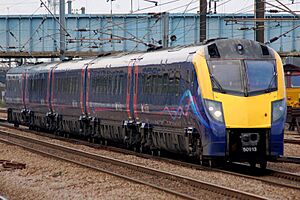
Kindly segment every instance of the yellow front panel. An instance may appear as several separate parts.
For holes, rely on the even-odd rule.
[[[271,127],[271,102],[277,100],[277,92],[272,92],[274,93],[270,93],[257,96],[249,97],[244,97],[236,96],[225,94],[215,93],[215,100],[222,102],[225,122],[227,128],[267,128]]]
[[[247,97],[242,96],[238,96],[213,92],[207,64],[203,49],[200,49],[194,57],[193,61],[196,72],[198,78],[198,82],[203,98],[217,101],[222,102],[223,109],[225,122],[227,128],[271,128],[271,110],[272,102],[278,100],[285,98],[285,87],[284,74],[283,70],[282,63],[280,56],[274,51],[276,62],[278,91],[270,93]]]
[[[284,72],[283,68],[282,61],[279,55],[276,51],[273,50],[274,54],[275,54],[276,64],[277,71],[278,87],[277,100],[282,99],[286,97],[286,92],[285,81]]]
[[[203,49],[201,49],[194,55],[193,62],[197,76],[198,85],[199,85],[203,98],[208,99],[213,99],[213,94],[211,80],[209,74],[208,66],[206,60]]]

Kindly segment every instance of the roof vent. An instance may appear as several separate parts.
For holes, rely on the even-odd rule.
[[[208,46],[208,52],[211,58],[220,58],[220,55],[216,44],[215,43]]]
[[[262,54],[265,55],[270,55],[269,51],[267,46],[263,45],[260,45],[262,50]]]

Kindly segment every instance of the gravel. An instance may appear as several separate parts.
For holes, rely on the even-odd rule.
[[[300,157],[300,145],[296,144],[292,144],[286,143],[284,145],[284,156],[289,156]]]
[[[300,134],[296,131],[285,131],[284,136],[285,139],[293,139],[298,140],[296,139],[300,140]]]
[[[0,111],[0,119],[5,119],[6,121],[7,117],[7,113],[1,113]]]
[[[244,191],[255,194],[264,196],[271,199],[297,199],[300,195],[300,191],[295,190],[271,185],[263,183],[263,182],[221,173],[208,171],[204,171],[192,169],[184,167],[162,162],[156,161],[150,159],[146,159],[135,156],[118,153],[104,150],[94,149],[86,146],[68,143],[66,142],[48,138],[47,141],[67,146],[86,151],[119,159],[154,168],[159,169],[170,172],[175,172],[180,175],[186,176],[200,180],[218,184],[235,189]],[[23,135],[27,135],[31,137],[39,138],[43,138],[45,141],[45,137],[40,136],[29,133],[22,132]],[[284,165],[277,163],[280,166],[285,169]],[[296,166],[293,167],[299,170]],[[292,152],[294,150],[288,149]],[[270,165],[274,166],[272,163]]]
[[[292,173],[300,175],[300,166],[299,164],[285,163],[268,163],[268,167],[272,168],[271,169],[283,171]],[[285,144],[284,147],[284,154],[285,156],[296,157],[300,157],[300,145],[294,144]]]
[[[0,143],[0,159],[11,160],[27,164],[26,169],[20,170],[8,170],[0,169],[0,195],[5,197],[10,200],[19,199],[72,199],[176,199],[176,197],[146,186],[136,184],[105,174],[54,159],[45,157],[26,151],[21,148]]]

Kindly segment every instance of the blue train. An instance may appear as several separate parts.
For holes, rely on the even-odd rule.
[[[17,67],[10,70],[7,75],[7,82],[6,101],[8,109],[8,121],[16,125],[26,125],[33,129],[43,129],[58,133],[75,134],[103,141],[112,141],[125,144],[129,147],[156,152],[163,150],[198,158],[201,162],[212,164],[215,160],[238,161],[248,162],[253,166],[258,164],[265,169],[268,160],[275,159],[283,154],[283,137],[286,112],[285,89],[284,74],[281,59],[275,51],[263,44],[250,40],[228,39],[210,40],[201,45],[125,55],[117,55],[95,58]]]

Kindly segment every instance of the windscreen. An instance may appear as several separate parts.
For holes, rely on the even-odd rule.
[[[210,65],[210,72],[212,80],[213,88],[216,90],[230,91],[237,92],[243,92],[243,87],[241,69],[241,61],[237,60],[220,60],[216,61],[211,61]]]
[[[248,79],[248,91],[251,92],[263,91],[270,90],[270,91],[276,89],[277,85],[277,81],[275,67],[275,63],[272,61],[249,60],[248,60],[245,61],[247,75]]]
[[[257,93],[265,93],[273,91],[277,89],[277,76],[275,64],[274,60],[213,60],[208,62],[208,63],[213,90],[224,93],[230,93],[248,96],[249,95],[254,95]],[[300,78],[298,84],[300,85]]]
[[[300,87],[300,76],[291,76],[291,87],[295,88],[296,87]]]

